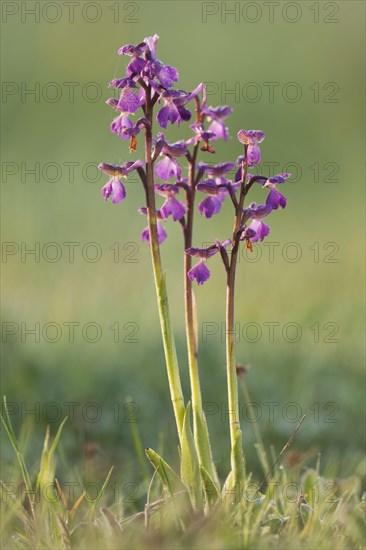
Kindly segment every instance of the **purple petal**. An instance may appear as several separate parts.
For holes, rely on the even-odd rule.
[[[226,141],[229,137],[229,133],[228,129],[226,125],[220,121],[218,121],[214,120],[211,124],[207,130],[215,135],[210,140],[214,141],[218,139],[223,139]]]
[[[121,55],[137,56],[143,53],[147,48],[146,42],[142,42],[136,46],[129,44],[123,46],[118,50],[118,54]]]
[[[243,129],[238,132],[237,137],[240,142],[246,145],[261,143],[265,137],[265,135],[262,131],[258,130],[243,130]]]
[[[158,113],[156,118],[158,123],[159,123],[162,128],[166,128],[167,126],[168,121],[169,121],[173,124],[179,119],[180,121],[180,115],[178,110],[176,106],[172,103],[167,103]]]
[[[208,195],[212,196],[216,196],[220,193],[220,189],[214,180],[210,179],[208,179],[199,183],[196,188],[200,191]]]
[[[160,222],[157,222],[158,243],[161,244],[167,238],[167,234],[165,230]],[[150,234],[149,229],[147,226],[141,233],[141,238],[142,240],[148,242],[150,245]]]
[[[128,64],[126,71],[126,74],[130,77],[135,74],[140,74],[143,70],[146,64],[145,60],[139,57],[134,57],[132,61]]]
[[[255,166],[255,165],[260,163],[261,158],[261,154],[259,146],[256,144],[252,145],[249,145],[247,151],[247,156],[248,164],[250,167]]]
[[[127,86],[131,87],[136,88],[137,86],[134,81],[129,78],[120,78],[112,80],[109,84],[109,87],[113,87],[117,89],[122,89]]]
[[[116,134],[122,138],[123,139],[129,139],[130,136],[128,135],[127,131],[132,128],[133,128],[133,124],[129,118],[129,116],[125,114],[120,114],[117,118],[113,120],[110,127],[112,132]]]
[[[272,188],[269,193],[266,201],[266,205],[270,208],[274,210],[278,210],[278,207],[285,208],[287,201],[286,197],[277,190],[278,189]]]
[[[123,200],[126,196],[125,188],[122,182],[119,178],[112,177],[102,188],[102,193],[105,201],[111,196],[112,198],[112,203],[117,204]]]
[[[222,203],[221,202],[218,198],[211,196],[209,196],[200,202],[198,206],[198,210],[200,214],[205,216],[208,219],[212,217],[214,215],[219,213],[220,212]]]
[[[206,265],[202,262],[199,262],[198,264],[188,271],[188,275],[189,279],[193,282],[195,278],[197,282],[197,284],[201,285],[208,280],[210,276],[210,272]]]
[[[124,186],[121,180],[119,179],[113,179],[112,188],[112,202],[113,204],[117,204],[123,200],[126,196],[126,191]]]
[[[130,88],[126,86],[127,87],[123,88],[121,93],[117,107],[120,110],[124,112],[135,113],[140,106],[140,102],[138,96],[132,92]]]
[[[289,173],[282,173],[271,177],[267,179],[268,180],[264,183],[264,187],[269,187],[274,186],[277,184],[281,184],[285,183],[286,179],[290,177],[292,175]]]
[[[189,121],[190,120],[192,115],[190,111],[183,106],[179,106],[177,107],[181,120],[185,121]],[[180,119],[178,122],[179,125],[180,121]]]
[[[161,212],[163,219],[167,219],[171,214],[174,221],[178,221],[185,215],[186,209],[184,204],[183,204],[174,197],[168,197],[161,208]]]
[[[179,193],[179,187],[174,184],[167,183],[163,184],[157,184],[154,186],[156,191],[159,195],[167,197],[171,197]]]
[[[148,48],[150,53],[151,59],[156,59],[156,52],[157,42],[159,39],[159,35],[156,34],[151,37],[145,37],[144,41]]]
[[[178,179],[181,177],[182,169],[174,158],[168,156],[164,156],[164,157],[155,167],[155,171],[157,176],[164,181],[168,181],[171,178],[175,177]]]
[[[219,121],[223,119],[228,117],[232,112],[233,110],[231,107],[227,106],[221,106],[213,107],[203,106],[201,110],[204,113],[210,118],[213,120]]]
[[[272,208],[268,205],[266,204],[262,204],[254,207],[251,204],[251,208],[249,208],[249,217],[251,217],[254,219],[259,220],[267,216],[272,212]]]
[[[166,88],[172,87],[173,83],[173,82],[177,82],[179,78],[178,70],[174,67],[167,65],[161,68],[158,74],[158,78],[163,86]]]
[[[253,230],[256,234],[255,236],[251,238],[251,241],[254,242],[263,241],[264,238],[268,235],[270,231],[270,227],[260,220],[253,220],[249,227],[249,229]]]

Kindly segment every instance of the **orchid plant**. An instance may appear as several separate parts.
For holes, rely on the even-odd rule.
[[[133,170],[137,172],[143,186],[146,202],[138,211],[147,217],[147,225],[140,237],[150,245],[152,264],[170,392],[181,450],[181,479],[190,496],[194,506],[198,506],[209,484],[218,488],[219,482],[212,455],[210,440],[202,404],[199,370],[193,284],[203,285],[210,277],[208,261],[219,252],[226,274],[226,359],[230,437],[231,443],[231,470],[224,486],[225,491],[241,490],[245,480],[245,464],[238,406],[237,367],[235,357],[234,311],[236,272],[240,247],[245,245],[250,252],[254,244],[268,236],[270,229],[264,220],[274,211],[286,207],[286,198],[278,189],[291,174],[282,173],[272,177],[251,174],[249,170],[259,164],[261,157],[260,144],[266,136],[259,130],[239,130],[237,138],[242,147],[241,154],[235,161],[215,164],[199,160],[200,153],[206,158],[215,153],[213,142],[230,138],[225,119],[233,112],[230,106],[208,106],[205,86],[201,83],[190,93],[174,87],[178,80],[178,69],[160,61],[156,54],[158,35],[154,35],[135,45],[128,44],[120,48],[118,53],[129,58],[125,76],[112,81],[109,86],[119,91],[119,99],[111,98],[106,102],[117,113],[111,125],[111,131],[123,140],[129,140],[131,153],[138,151],[138,140],[144,141],[144,159],[126,162],[121,165],[102,163],[98,168],[111,177],[102,189],[103,198],[117,204],[127,197],[123,181]],[[183,235],[185,320],[191,393],[191,401],[187,406],[183,396],[181,378],[169,314],[167,290],[160,249],[167,236],[164,224],[169,217],[180,225]],[[195,211],[208,219],[220,213],[223,201],[231,201],[233,209],[233,227],[221,241],[215,240],[206,248],[194,247],[193,231]],[[189,123],[190,137],[170,144],[162,131],[154,132],[155,125],[165,130],[169,125]],[[163,480],[175,475],[161,457],[151,450],[147,450],[148,457]],[[247,197],[254,183],[260,185],[266,194],[263,204],[247,203]],[[204,197],[196,204],[197,192]],[[158,197],[163,197],[163,203],[158,207]],[[197,258],[198,262],[193,266],[192,259]],[[191,427],[191,408],[193,420],[193,431]]]

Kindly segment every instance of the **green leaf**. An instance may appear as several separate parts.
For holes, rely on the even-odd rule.
[[[36,491],[41,486],[51,482],[53,480],[55,472],[55,468],[53,458],[56,449],[64,426],[67,420],[66,416],[61,423],[58,429],[53,442],[49,450],[49,439],[50,433],[49,426],[47,427],[41,458],[40,471],[39,471],[36,482]]]
[[[32,488],[30,479],[22,452],[20,451],[18,443],[12,426],[8,409],[7,404],[6,396],[3,397],[5,415],[6,419],[1,415],[0,416],[2,422],[5,430],[12,446],[16,454],[22,475],[24,483],[26,487],[28,494],[32,495]]]
[[[214,463],[213,462],[208,430],[207,423],[205,415],[202,410],[201,413],[193,412],[195,415],[196,439],[197,439],[201,454],[200,458],[202,466],[206,469],[210,476],[216,483],[218,486],[219,481]]]
[[[299,509],[302,522],[304,526],[307,524],[312,516],[313,512],[313,509],[306,503],[301,503]]]
[[[193,506],[196,506],[202,502],[202,498],[201,481],[199,471],[199,464],[191,427],[190,413],[191,409],[191,404],[190,401],[187,405],[184,417],[183,426],[181,446],[181,476],[182,480],[189,492]]]
[[[182,482],[176,473],[172,469],[156,452],[149,448],[145,450],[147,457],[153,466],[161,480],[163,485],[168,491],[172,497],[176,491],[182,490],[185,488]]]
[[[301,479],[302,491],[305,498],[311,507],[314,507],[315,503],[319,501],[319,477],[315,469],[308,469],[304,474]]]
[[[201,477],[207,504],[210,506],[216,503],[220,497],[220,489],[217,483],[214,482],[209,474],[205,468],[202,465],[200,468],[200,473]]]
[[[285,523],[290,519],[288,515],[288,517],[278,517],[273,514],[271,515],[270,515],[268,519],[260,523],[260,527],[263,528],[268,527],[271,534],[278,534],[282,528]]]

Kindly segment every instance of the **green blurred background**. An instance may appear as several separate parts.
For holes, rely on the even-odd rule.
[[[191,89],[202,81],[209,83],[209,105],[231,104],[235,109],[228,122],[233,140],[217,144],[216,162],[235,159],[242,152],[234,136],[240,128],[259,128],[268,136],[262,145],[262,162],[278,162],[275,173],[286,168],[295,174],[286,186],[287,209],[272,215],[269,242],[277,242],[271,262],[268,247],[258,245],[259,261],[240,261],[237,289],[237,318],[241,335],[237,348],[238,361],[252,366],[246,377],[251,396],[262,414],[258,423],[267,447],[273,443],[278,451],[297,425],[286,418],[284,410],[293,419],[301,412],[309,415],[294,445],[300,452],[320,451],[325,459],[337,463],[337,472],[348,475],[359,461],[363,451],[364,251],[363,213],[364,105],[363,2],[279,2],[270,21],[268,2],[241,2],[236,16],[224,12],[234,8],[234,2],[101,2],[76,4],[73,23],[65,6],[43,1],[38,23],[20,4],[30,9],[34,2],[3,2],[2,63],[3,94],[2,103],[2,228],[3,248],[2,321],[19,327],[16,335],[2,334],[2,391],[13,404],[13,422],[22,433],[30,465],[38,460],[45,427],[60,410],[66,415],[66,402],[80,402],[65,429],[62,444],[64,462],[82,471],[88,460],[104,471],[113,463],[120,478],[139,479],[140,474],[124,405],[129,396],[136,404],[136,416],[143,445],[163,449],[165,457],[177,457],[174,423],[167,385],[148,247],[138,239],[146,221],[136,211],[143,203],[142,187],[134,177],[127,181],[127,200],[116,207],[102,201],[100,190],[106,179],[92,167],[103,161],[120,162],[130,159],[127,144],[108,131],[114,113],[104,104],[110,93],[106,85],[112,78],[123,75],[126,60],[116,55],[120,45],[140,42],[146,35],[159,34],[158,58],[179,68],[181,88]],[[215,458],[222,476],[228,468],[228,427],[222,415],[226,401],[224,334],[225,278],[218,257],[210,261],[211,281],[196,290],[200,330],[199,356],[204,402],[216,403],[220,412],[209,416]],[[179,225],[168,221],[163,253],[170,295],[170,303],[186,397],[189,398],[182,291],[182,243]],[[229,237],[232,225],[230,205],[226,203],[221,215],[207,221],[196,218],[196,244]],[[259,472],[252,426],[246,417],[242,417],[248,469]],[[297,342],[286,341],[281,330],[288,323],[298,323],[302,334]],[[171,140],[190,136],[189,126],[167,128],[166,136]],[[48,323],[57,323],[63,334],[55,344],[45,341],[55,337],[52,326],[44,338],[41,330]],[[92,321],[102,329],[101,338],[93,344],[93,326],[84,338],[80,329]],[[32,249],[39,242],[41,257],[21,254],[22,245]],[[40,342],[23,331],[40,322]],[[273,343],[269,341],[267,322],[278,322]],[[77,243],[74,262],[69,262],[67,243]],[[67,323],[77,323],[74,342],[69,342]],[[102,258],[92,263],[96,248],[83,246],[97,242]],[[25,172],[40,162],[40,178]],[[120,326],[120,342],[115,342],[111,325]],[[52,262],[56,249],[43,246],[55,242],[61,259]],[[4,445],[4,461],[11,461],[11,448]],[[24,415],[24,409],[40,406],[39,413]],[[278,403],[271,419],[267,403]],[[204,338],[203,322],[209,330],[218,332]],[[255,327],[259,325],[263,333],[255,343]],[[119,246],[120,256],[117,262],[111,246]],[[274,98],[269,97],[269,83],[274,83]],[[24,92],[38,87],[39,97]],[[142,157],[142,139],[134,158]],[[74,163],[74,178],[69,178],[70,163]],[[255,191],[255,201],[263,200],[259,190]],[[287,340],[295,338],[290,326]],[[98,408],[84,409],[92,401]],[[96,409],[100,417],[92,423]]]

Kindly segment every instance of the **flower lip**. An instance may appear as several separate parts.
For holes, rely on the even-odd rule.
[[[123,200],[126,196],[126,191],[121,179],[116,177],[112,177],[103,187],[101,191],[105,201],[107,201],[110,196],[112,199],[112,203],[117,204]]]
[[[248,229],[254,230],[255,232],[255,236],[251,237],[251,242],[255,242],[262,241],[268,235],[270,231],[270,227],[263,222],[262,220],[258,220],[254,219],[250,225]]]
[[[193,282],[194,279],[196,279],[198,285],[201,285],[208,280],[210,276],[210,271],[202,260],[198,264],[189,270],[187,276],[188,274],[189,279]]]

